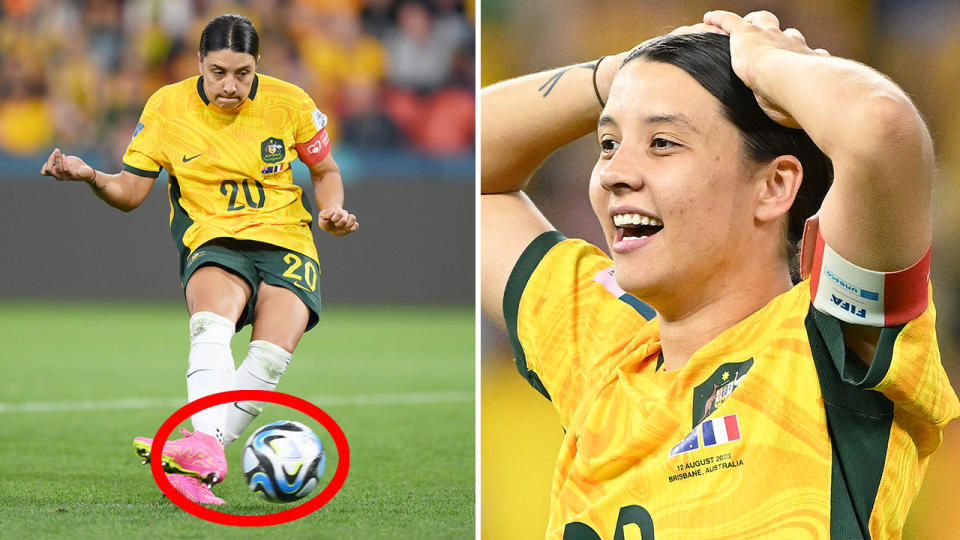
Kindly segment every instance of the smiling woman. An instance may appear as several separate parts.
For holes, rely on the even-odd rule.
[[[180,255],[180,276],[190,317],[187,389],[189,401],[228,390],[274,390],[303,334],[317,323],[320,311],[318,258],[310,226],[315,216],[320,228],[337,237],[358,230],[357,218],[343,208],[343,184],[325,128],[327,119],[302,88],[255,72],[259,58],[259,35],[248,18],[229,13],[211,20],[202,33],[198,52],[200,75],[160,88],[147,102],[123,158],[123,171],[112,175],[95,170],[78,157],[66,155],[56,148],[40,171],[59,180],[87,182],[98,198],[126,212],[140,206],[163,168],[169,172],[172,235]],[[262,402],[238,402],[211,407],[192,416],[195,432],[164,446],[160,458],[179,491],[196,503],[223,504],[209,488],[224,479],[227,469],[223,448],[236,440],[262,410]],[[314,215],[306,196],[294,182],[289,165],[297,157],[309,167],[318,213]],[[248,355],[236,370],[230,347],[231,336],[249,323],[253,326]],[[152,440],[137,436],[133,449],[147,461],[151,458]]]
[[[757,107],[754,95],[730,69],[728,37],[715,33],[681,35],[645,43],[626,56],[597,126],[600,152],[591,184],[590,196],[616,262],[654,240],[636,230],[622,228],[603,216],[637,213],[670,223],[670,228],[632,263],[621,265],[618,282],[656,308],[662,318],[674,319],[699,300],[693,295],[679,293],[678,286],[708,291],[719,284],[715,266],[740,268],[732,277],[741,282],[744,276],[755,276],[755,287],[768,287],[770,294],[756,294],[757,308],[784,287],[785,273],[800,281],[798,250],[806,219],[815,213],[834,177],[831,162],[804,131],[777,124]],[[645,148],[620,147],[626,131],[647,142]],[[645,194],[656,199],[656,209],[646,195],[634,200],[643,203],[640,208],[626,203],[645,181]],[[749,208],[759,189],[764,197],[752,216],[741,210]],[[656,246],[686,246],[650,254]]]
[[[960,404],[941,366],[929,289],[930,195],[934,159],[929,134],[914,105],[899,87],[869,67],[810,48],[797,29],[782,29],[769,11],[739,15],[715,10],[696,23],[600,60],[504,81],[486,88],[482,94],[481,299],[488,315],[507,329],[519,372],[555,409],[564,430],[553,481],[547,539],[625,538],[628,532],[679,538],[798,537],[899,538],[908,508],[945,425],[960,415]],[[611,253],[558,232],[521,191],[534,170],[555,150],[595,130],[598,156],[590,177],[589,198]],[[886,227],[891,215],[903,219],[905,229]]]

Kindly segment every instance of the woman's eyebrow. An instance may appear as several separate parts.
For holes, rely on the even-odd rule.
[[[643,121],[648,124],[671,124],[680,125],[695,133],[701,133],[690,119],[681,113],[672,113],[670,114],[656,114],[648,116]]]
[[[655,114],[644,117],[643,122],[647,124],[670,124],[679,125],[695,133],[700,134],[699,130],[695,125],[688,117],[681,113],[672,113],[668,114]],[[608,125],[615,127],[619,127],[617,122],[611,115],[603,114],[598,118],[598,129]]]

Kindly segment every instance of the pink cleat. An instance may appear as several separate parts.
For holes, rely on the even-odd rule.
[[[166,441],[161,456],[162,464],[166,473],[192,476],[211,485],[224,481],[227,471],[227,464],[223,447],[216,437],[197,431],[191,433],[185,429],[180,428],[184,438],[173,441]],[[149,463],[151,455],[152,439],[137,436],[133,443],[135,451],[143,460],[144,464]]]
[[[166,474],[167,478],[176,490],[194,503],[220,505],[224,504],[224,500],[214,495],[208,485],[193,477],[180,474]]]

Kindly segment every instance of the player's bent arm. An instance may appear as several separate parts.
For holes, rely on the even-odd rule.
[[[96,170],[93,181],[88,182],[93,192],[101,199],[111,206],[125,212],[129,212],[138,207],[145,199],[154,183],[155,179],[134,174],[125,170],[115,174],[108,174]]]
[[[323,160],[308,166],[314,190],[315,199],[319,210],[335,207],[342,207],[344,200],[344,192],[340,169],[330,152]]]
[[[806,46],[802,39],[776,28],[776,19],[769,13],[754,14],[754,25],[729,12],[709,12],[704,19],[730,32],[733,69],[758,96],[787,113],[833,161],[835,176],[834,183],[824,200],[820,213],[820,230],[834,251],[846,260],[870,270],[888,272],[910,267],[924,255],[931,242],[931,190],[934,166],[932,143],[927,128],[909,97],[893,82],[873,69],[854,61],[817,54]]]
[[[481,91],[481,300],[483,311],[500,326],[504,326],[503,297],[508,279],[517,261],[530,242],[542,233],[554,229],[521,190],[533,172],[553,151],[595,130],[601,107],[594,89],[594,61],[516,78],[489,86]],[[624,53],[602,59],[597,66],[596,79],[601,98],[605,100],[617,68],[623,61]]]
[[[320,162],[308,165],[314,190],[315,199],[319,209],[318,216],[318,226],[323,230],[335,236],[342,236],[358,230],[359,226],[356,216],[343,209],[344,197],[343,183],[339,168],[332,155],[328,153]]]
[[[770,67],[764,72],[775,88],[775,100],[791,113],[834,163],[835,180],[820,209],[820,226],[824,237],[838,254],[854,264],[876,271],[895,271],[909,267],[919,260],[930,246],[932,233],[931,194],[934,166],[932,142],[928,130],[915,107],[903,91],[884,76],[861,64],[848,60],[810,56],[796,58],[771,56],[765,65]],[[770,74],[778,69],[773,62],[789,64],[788,73]],[[796,82],[785,85],[787,78]]]
[[[932,141],[922,118],[906,94],[885,76],[857,62],[828,56],[825,51],[811,51],[797,30],[780,31],[776,17],[767,12],[754,12],[743,19],[732,13],[720,11],[707,13],[704,20],[730,33],[732,62],[735,72],[755,93],[767,113],[782,124],[802,127],[833,162],[834,182],[823,201],[819,214],[820,233],[828,246],[844,261],[875,272],[893,272],[911,267],[925,256],[931,241],[931,191],[934,167]],[[860,324],[841,315],[845,346],[870,365],[881,333],[879,321]],[[910,316],[911,306],[897,306],[896,317]],[[881,324],[886,326],[892,314],[884,303]]]
[[[481,195],[481,306],[489,318],[504,327],[503,301],[506,284],[515,265],[525,249],[538,235],[555,229],[522,192]]]

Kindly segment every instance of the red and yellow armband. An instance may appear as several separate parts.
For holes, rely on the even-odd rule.
[[[929,247],[923,257],[909,268],[894,272],[877,272],[860,267],[844,259],[828,245],[819,230],[817,215],[807,220],[802,243],[801,258],[802,278],[810,278],[811,302],[815,308],[845,322],[878,327],[899,325],[914,319],[926,310],[929,300],[928,292],[930,261],[930,251]]]

